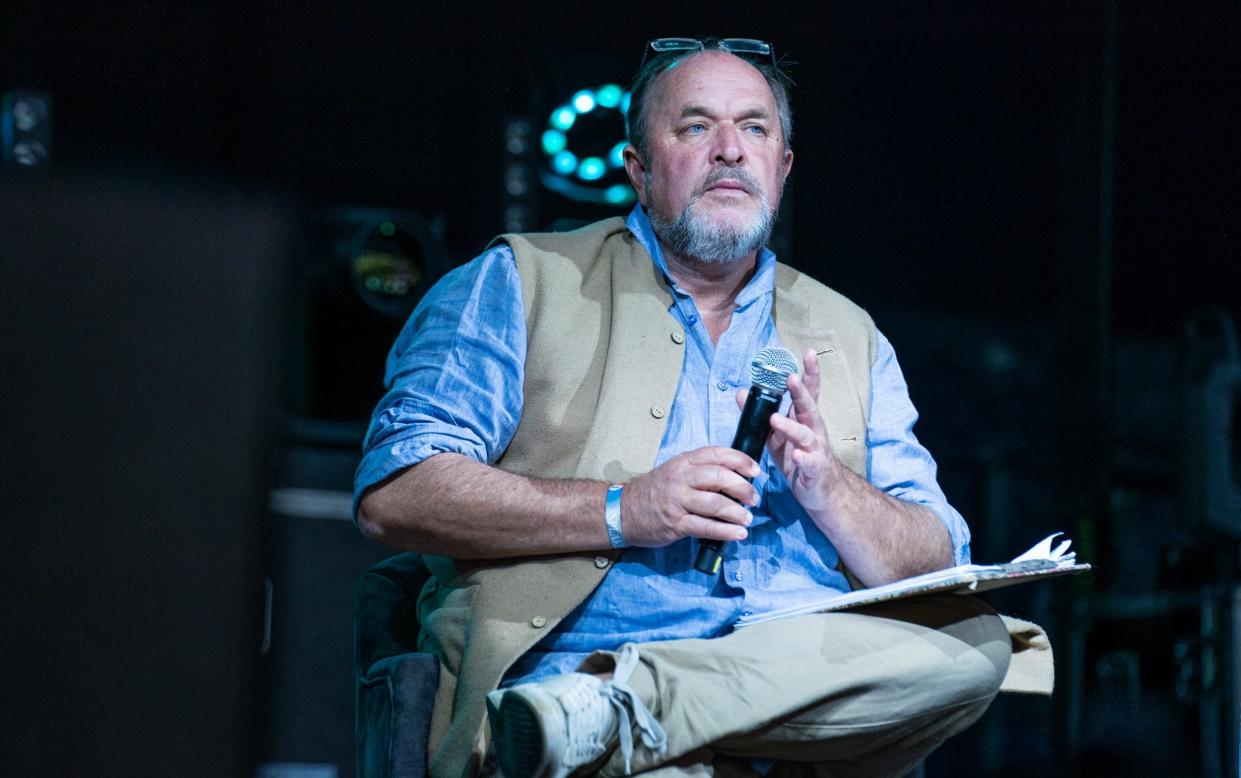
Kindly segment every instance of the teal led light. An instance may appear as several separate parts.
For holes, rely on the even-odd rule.
[[[563,131],[553,129],[549,129],[544,132],[542,136],[542,147],[545,153],[550,156],[555,154],[565,149],[567,145],[567,138]]]
[[[629,185],[625,184],[616,184],[605,189],[605,199],[607,203],[615,205],[623,205],[633,200],[635,196],[633,191]]]
[[[574,94],[571,100],[571,104],[578,114],[584,114],[588,113],[594,109],[596,105],[595,93],[589,89],[583,89]]]
[[[619,86],[615,84],[606,84],[598,88],[595,98],[600,106],[606,108],[615,108],[619,105],[623,95],[623,89]]]
[[[567,150],[561,150],[552,157],[552,168],[558,173],[565,175],[570,175],[577,169],[578,165],[577,157],[571,152]]]
[[[540,136],[540,146],[545,166],[538,173],[541,186],[570,200],[625,208],[637,199],[633,189],[625,182],[624,161],[624,118],[622,112],[628,108],[631,96],[617,83],[605,83],[574,91],[550,113]]]
[[[551,113],[550,122],[553,128],[565,131],[569,130],[573,125],[577,115],[575,110],[568,106],[562,106]]]
[[[622,168],[624,164],[623,152],[628,142],[622,141],[613,146],[608,156],[609,165],[614,168]]]
[[[620,109],[623,114],[627,115],[629,111],[631,102],[631,92],[625,92],[620,103]]]
[[[582,160],[577,172],[580,179],[587,181],[593,181],[601,179],[607,171],[607,167],[603,159],[596,157],[587,157]]]

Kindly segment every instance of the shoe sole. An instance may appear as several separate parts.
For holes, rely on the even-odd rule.
[[[560,763],[558,756],[565,753],[567,745],[559,734],[546,732],[541,725],[544,715],[564,715],[555,700],[543,700],[530,690],[508,690],[500,698],[498,707],[489,695],[487,705],[497,762],[503,778],[566,778],[572,771]]]

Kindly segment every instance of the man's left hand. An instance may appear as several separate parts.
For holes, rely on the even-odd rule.
[[[793,495],[814,523],[835,547],[841,559],[865,586],[873,586],[952,565],[952,542],[944,524],[928,507],[884,494],[842,465],[831,447],[828,429],[817,406],[821,377],[813,348],[803,354],[804,376],[790,376],[787,382],[792,403],[788,417],[773,413],[770,422],[772,433],[766,446],[788,480]],[[739,394],[739,401],[744,401],[744,392]]]
[[[821,376],[814,349],[807,349],[803,356],[804,376],[791,375],[788,379],[788,388],[792,403],[788,416],[773,414],[770,421],[772,433],[766,445],[773,458],[780,466],[791,487],[795,499],[811,515],[828,510],[830,491],[839,478],[842,466],[830,445],[826,425],[817,407]],[[745,391],[738,393],[738,401],[744,403]]]

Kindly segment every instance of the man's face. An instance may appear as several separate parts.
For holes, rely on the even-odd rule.
[[[690,237],[668,235],[680,231],[704,238],[694,245],[704,247],[729,256],[693,256],[707,261],[734,261],[756,250],[766,239],[792,160],[792,152],[786,152],[774,96],[761,73],[745,61],[724,52],[709,51],[686,59],[659,77],[651,92],[647,121],[650,159],[642,160],[633,147],[626,148],[626,170],[661,239],[674,250],[685,253]]]

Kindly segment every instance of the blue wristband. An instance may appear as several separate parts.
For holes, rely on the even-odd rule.
[[[605,513],[605,521],[610,543],[613,548],[624,548],[628,546],[622,535],[620,523],[620,509],[623,484],[612,484],[606,492]]]

